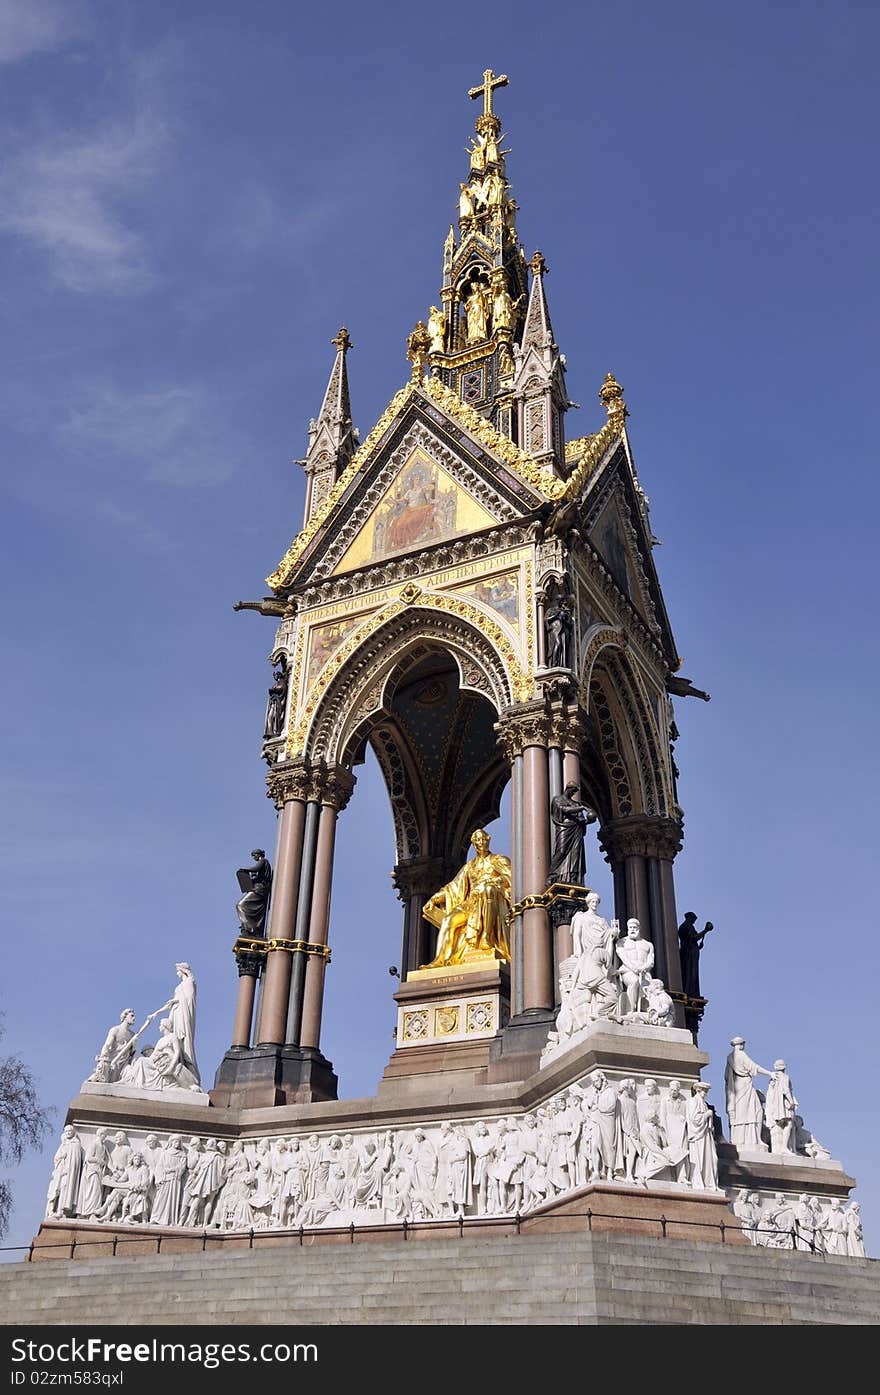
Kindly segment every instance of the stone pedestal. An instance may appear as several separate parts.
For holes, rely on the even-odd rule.
[[[383,1075],[383,1081],[405,1076],[446,1071],[470,1070],[485,1067],[489,1059],[489,1049],[509,1017],[510,979],[508,964],[500,961],[485,960],[449,968],[421,969],[411,971],[395,996],[398,1007],[395,1050]]]
[[[336,1100],[338,1096],[338,1082],[331,1063],[315,1048],[266,1044],[248,1048],[231,1047],[226,1053],[218,1069],[210,1096],[210,1103],[216,1107],[243,1109]]]

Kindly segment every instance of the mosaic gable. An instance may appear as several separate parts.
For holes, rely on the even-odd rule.
[[[422,449],[417,448],[411,454],[335,568],[334,574],[349,571],[377,561],[491,527],[498,521]]]

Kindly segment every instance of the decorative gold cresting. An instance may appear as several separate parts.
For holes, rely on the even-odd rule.
[[[350,349],[355,348],[347,329],[344,325],[339,328],[338,334],[329,342],[344,354]]]
[[[629,414],[623,396],[623,388],[609,371],[605,378],[598,394],[608,414],[609,420],[618,419],[621,430],[625,419]]]

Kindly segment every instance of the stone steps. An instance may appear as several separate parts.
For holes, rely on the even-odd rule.
[[[68,1260],[0,1266],[0,1322],[20,1324],[215,1324],[287,1323],[296,1325],[527,1324],[694,1324],[877,1323],[880,1319],[880,1264],[874,1261],[850,1261],[609,1232],[362,1243],[351,1246],[290,1246],[208,1253]]]

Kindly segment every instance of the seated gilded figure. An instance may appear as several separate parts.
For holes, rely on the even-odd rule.
[[[426,968],[446,967],[486,959],[510,961],[507,928],[511,913],[511,866],[508,857],[489,853],[490,837],[483,829],[477,829],[470,839],[476,855],[462,867],[453,880],[433,895],[423,908],[423,916],[439,930],[436,956]]]

